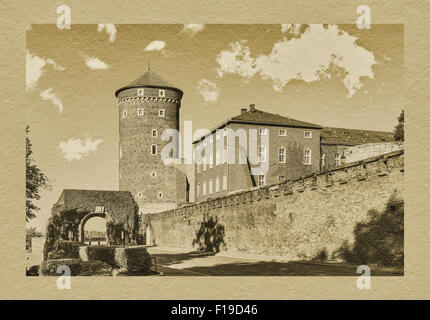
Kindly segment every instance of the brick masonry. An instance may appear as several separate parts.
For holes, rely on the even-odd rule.
[[[293,259],[311,258],[321,250],[326,249],[330,255],[346,241],[353,242],[353,231],[356,224],[366,219],[368,211],[372,209],[381,210],[393,194],[402,199],[404,194],[404,152],[400,150],[391,153],[344,165],[314,175],[249,190],[169,211],[145,215],[145,224],[150,226],[152,243],[160,246],[179,247],[192,249],[192,243],[204,215],[216,216],[219,223],[225,227],[225,246],[223,250],[242,253],[278,255]]]

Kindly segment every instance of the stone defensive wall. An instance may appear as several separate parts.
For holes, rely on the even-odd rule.
[[[322,250],[326,250],[330,257],[336,257],[336,253],[345,241],[354,243],[354,228],[358,223],[367,221],[369,210],[383,210],[391,196],[404,199],[404,150],[397,151],[336,167],[327,171],[322,171],[302,178],[242,191],[222,197],[164,212],[144,215],[143,223],[145,228],[149,224],[152,245],[197,249],[193,244],[198,237],[198,230],[206,229],[206,234],[222,243],[219,249],[244,254],[283,256],[290,259],[312,259]],[[213,218],[211,223],[204,225],[209,218]]]

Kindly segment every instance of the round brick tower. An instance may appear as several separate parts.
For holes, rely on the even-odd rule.
[[[161,136],[164,130],[169,129],[179,130],[179,111],[183,92],[162,79],[149,68],[143,75],[128,85],[117,90],[115,94],[118,99],[119,119],[119,190],[131,191],[139,207],[140,214],[151,213],[167,210],[177,207],[178,203],[185,202],[186,196],[186,177],[173,166],[165,165],[161,158],[161,151],[170,141],[161,141]]]

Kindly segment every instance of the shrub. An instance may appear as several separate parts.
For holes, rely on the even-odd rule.
[[[324,249],[320,249],[316,255],[314,256],[312,260],[317,261],[326,261],[328,258],[328,253],[326,248],[322,248]]]

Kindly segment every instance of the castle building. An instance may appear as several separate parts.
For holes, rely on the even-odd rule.
[[[320,132],[322,127],[318,125],[293,119],[288,117],[257,110],[254,105],[250,105],[249,109],[242,108],[240,114],[227,120],[215,128],[208,134],[193,142],[195,149],[202,154],[201,161],[196,163],[195,176],[195,198],[197,202],[262,185],[275,183],[309,174],[320,169]],[[257,163],[250,161],[251,148],[244,148],[243,144],[249,146],[249,141],[252,129],[257,136],[256,143]],[[240,144],[240,138],[228,139],[228,135],[237,133],[241,130],[245,130],[246,141]],[[261,172],[253,175],[252,168],[263,165],[267,165],[267,172]],[[235,152],[234,162],[228,160],[228,152]],[[239,163],[240,155],[248,160],[244,163]],[[220,140],[223,148],[217,150],[216,145]],[[228,148],[229,141],[235,141],[233,148]],[[268,144],[261,143],[266,136]]]
[[[154,71],[149,69],[143,75],[128,85],[116,90],[115,95],[118,100],[119,124],[119,190],[130,191],[138,205],[140,214],[157,212],[172,209],[187,201],[188,183],[185,174],[176,168],[165,164],[161,158],[162,149],[171,141],[162,141],[161,136],[166,129],[174,129],[179,130],[179,111],[183,94],[182,90],[170,84],[157,75]]]

